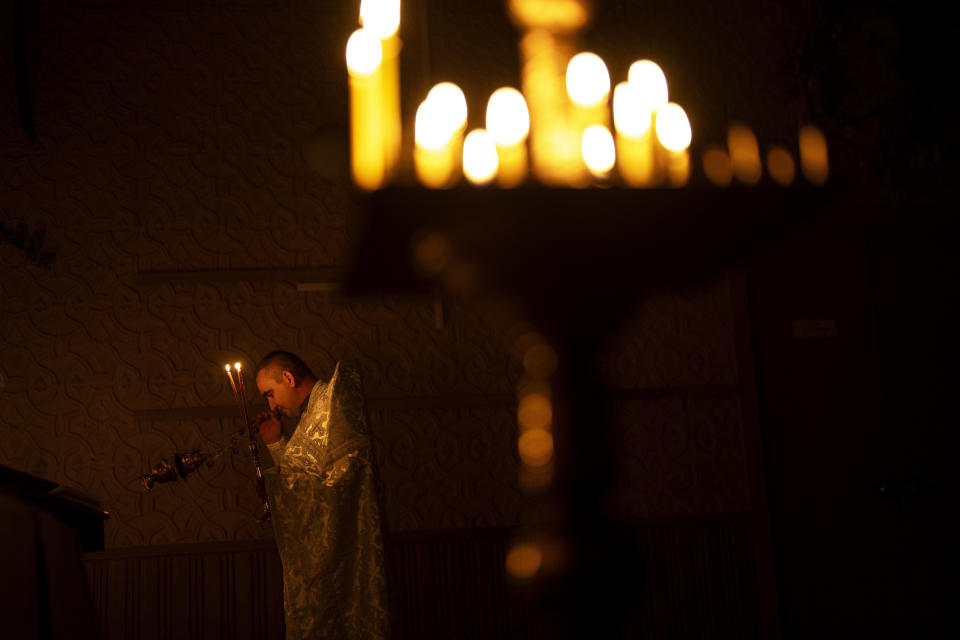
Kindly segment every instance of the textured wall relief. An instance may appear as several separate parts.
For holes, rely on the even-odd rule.
[[[241,426],[221,365],[240,359],[249,366],[268,350],[283,348],[301,353],[319,376],[329,376],[339,357],[355,357],[362,366],[389,527],[396,531],[512,525],[524,518],[516,477],[514,386],[521,370],[506,341],[517,318],[487,303],[450,298],[436,299],[396,294],[350,300],[304,286],[314,271],[345,269],[356,237],[361,200],[320,162],[339,151],[321,148],[328,130],[345,127],[346,92],[341,45],[354,18],[340,19],[350,3],[248,3],[178,3],[154,8],[44,4],[31,10],[30,50],[37,141],[30,141],[17,122],[12,100],[0,104],[0,218],[6,228],[45,229],[44,246],[56,247],[56,259],[42,266],[13,243],[0,242],[0,463],[87,491],[111,513],[106,530],[107,547],[270,537],[272,532],[253,523],[258,507],[247,455],[226,456],[182,481],[144,492],[136,478],[174,450],[216,450]],[[722,279],[695,291],[640,301],[606,356],[607,383],[620,390],[658,391],[653,395],[629,396],[622,414],[621,504],[627,516],[747,509],[739,467],[743,460],[728,286]],[[507,35],[478,44],[492,84],[514,63],[500,48]],[[455,32],[440,14],[429,24],[439,34]],[[453,73],[469,61],[456,59],[443,68]],[[468,49],[452,42],[449,55],[464,56]]]

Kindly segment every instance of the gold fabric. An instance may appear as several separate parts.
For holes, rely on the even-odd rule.
[[[286,639],[367,639],[388,637],[388,612],[379,508],[376,493],[371,442],[365,418],[359,372],[349,363],[339,363],[329,383],[317,382],[297,426],[278,461],[278,474],[265,474],[272,509],[275,532],[283,566]]]

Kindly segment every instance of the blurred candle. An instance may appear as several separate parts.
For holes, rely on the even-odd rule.
[[[640,89],[643,100],[650,110],[657,110],[668,103],[668,87],[665,75],[659,65],[652,61],[644,59],[633,62],[628,71],[628,82]]]
[[[682,186],[689,180],[690,164],[688,148],[692,139],[692,130],[687,115],[681,106],[675,103],[668,103],[657,112],[656,121],[656,132],[659,142],[667,152],[666,171],[668,185],[675,187]]]
[[[464,174],[471,183],[478,185],[484,185],[490,182],[497,175],[499,161],[496,147],[490,135],[484,129],[477,129],[469,133],[463,141],[463,168]]]
[[[766,158],[767,172],[775,182],[782,186],[789,186],[793,182],[795,175],[795,164],[793,159],[789,152],[783,147],[774,145],[769,149]]]
[[[561,186],[587,184],[587,173],[580,156],[580,132],[570,125],[570,107],[564,84],[567,65],[576,50],[577,33],[589,22],[593,14],[593,0],[508,0],[507,5],[510,17],[520,33],[521,88],[529,109],[530,119],[529,151],[532,171],[540,181],[548,185]]]
[[[613,105],[613,116],[616,133],[616,161],[620,175],[627,184],[634,187],[651,187],[655,181],[654,146],[651,124],[652,114],[643,100],[638,87],[627,82],[621,82],[614,88]]]
[[[567,93],[573,105],[573,124],[580,132],[594,124],[609,126],[609,120],[607,104],[610,88],[609,72],[603,60],[596,54],[589,52],[583,52],[576,55],[569,61],[565,75]]]
[[[582,134],[581,151],[584,162],[592,175],[597,178],[606,178],[615,163],[616,154],[614,140],[608,129],[604,125],[596,124],[586,128]]]
[[[637,94],[635,99],[639,102],[641,113],[649,114],[650,121],[648,125],[651,129],[649,144],[649,178],[644,180],[643,186],[653,186],[658,185],[662,182],[670,155],[659,143],[653,130],[658,111],[668,103],[668,86],[666,77],[659,65],[650,60],[642,59],[631,64],[628,71],[628,84]]]
[[[383,149],[386,157],[386,172],[388,177],[395,167],[399,156],[401,140],[400,87],[399,74],[399,55],[401,44],[398,35],[400,20],[400,0],[362,0],[360,7],[360,16],[361,24],[381,40],[382,58],[380,77],[381,83],[380,102]]]
[[[363,189],[372,190],[382,186],[386,170],[386,161],[382,140],[382,108],[380,102],[382,84],[380,74],[382,51],[380,40],[371,32],[362,28],[355,31],[348,40],[346,48],[346,57],[349,79],[351,148],[351,169],[354,182]]]
[[[579,133],[572,127],[569,103],[564,84],[565,70],[572,53],[571,38],[566,35],[556,34],[544,29],[529,29],[521,38],[520,44],[522,64],[521,73],[523,93],[529,108],[531,126],[529,147],[533,172],[542,183],[554,186],[585,185],[587,176],[580,154],[579,146],[580,140]]]
[[[822,133],[814,125],[806,125],[801,128],[799,135],[799,144],[801,167],[803,174],[807,181],[814,185],[820,186],[825,183],[828,175],[828,164],[827,143]]]
[[[520,92],[512,88],[505,87],[496,90],[488,100],[486,115],[486,128],[496,147],[499,159],[499,168],[497,176],[497,183],[503,187],[513,187],[525,180],[527,169],[527,160],[526,141],[530,126],[530,120],[526,102]]]
[[[452,135],[462,135],[467,121],[467,106],[464,93],[457,85],[451,82],[441,82],[434,86],[428,94],[427,100],[437,105],[437,116],[441,127]]]
[[[752,131],[743,124],[733,124],[728,131],[728,149],[732,164],[734,175],[738,181],[748,185],[754,185],[758,183],[762,175],[762,167],[757,140]]]
[[[733,168],[729,155],[722,149],[716,146],[710,146],[704,151],[703,158],[703,165],[704,171],[709,181],[715,185],[724,187],[729,186],[732,181],[733,175]]]
[[[515,25],[521,29],[540,29],[560,34],[572,33],[586,25],[591,18],[593,13],[592,0],[507,0],[508,12]]]
[[[430,188],[444,188],[450,186],[454,178],[454,152],[452,135],[440,126],[435,103],[426,100],[420,104],[416,113],[415,124],[415,138],[414,163],[417,176],[422,184]]]
[[[415,138],[414,161],[416,174],[424,185],[431,188],[445,188],[451,186],[459,175],[460,157],[463,136],[467,115],[466,101],[462,91],[454,83],[444,82],[433,87],[425,100],[418,109],[415,122]]]

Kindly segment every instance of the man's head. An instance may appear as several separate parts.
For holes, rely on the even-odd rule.
[[[264,356],[257,368],[256,382],[259,392],[264,396],[271,411],[278,409],[288,416],[297,417],[302,403],[310,394],[316,382],[316,378],[306,364],[294,354],[283,351],[274,351]]]

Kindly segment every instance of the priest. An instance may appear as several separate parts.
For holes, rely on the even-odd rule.
[[[256,417],[259,432],[278,468],[265,476],[284,576],[284,603],[287,640],[316,639],[333,640],[387,638],[389,625],[380,514],[376,488],[373,451],[365,414],[359,371],[347,362],[338,363],[329,382],[318,381],[306,364],[292,352],[276,351],[267,354],[257,367],[256,384],[271,410]],[[278,413],[299,419],[296,428],[286,437]]]

